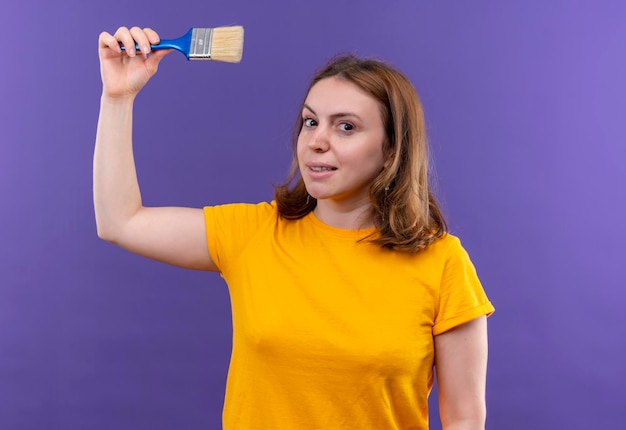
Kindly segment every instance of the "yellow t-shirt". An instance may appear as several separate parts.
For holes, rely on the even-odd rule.
[[[204,208],[209,251],[229,287],[233,318],[233,349],[227,383],[222,428],[230,430],[428,429],[427,399],[433,383],[434,348],[433,336],[494,310],[482,288],[467,254],[456,237],[447,235],[417,254],[392,251],[357,240],[374,230],[355,231],[333,228],[320,221],[311,213],[297,222],[279,219],[274,203],[218,205]]]

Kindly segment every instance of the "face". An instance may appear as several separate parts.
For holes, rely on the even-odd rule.
[[[307,97],[302,111],[303,125],[297,141],[297,153],[300,171],[309,194],[318,200],[318,205],[326,199],[340,203],[354,206],[369,204],[369,188],[372,181],[384,167],[383,146],[385,135],[379,104],[374,98],[349,81],[332,77],[321,80],[312,87]]]

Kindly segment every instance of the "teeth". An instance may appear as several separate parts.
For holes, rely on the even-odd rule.
[[[333,169],[326,167],[312,166],[311,169],[312,170],[316,172],[329,171],[330,171]]]

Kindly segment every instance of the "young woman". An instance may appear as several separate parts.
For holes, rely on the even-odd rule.
[[[224,429],[428,429],[428,399],[436,367],[441,419],[445,430],[484,430],[487,351],[486,316],[494,311],[482,288],[470,259],[457,238],[447,233],[444,220],[428,187],[427,149],[423,115],[419,99],[410,82],[399,72],[379,61],[342,57],[331,61],[310,83],[294,132],[294,159],[286,183],[275,189],[275,200],[271,203],[222,205],[200,209],[169,207],[143,207],[134,165],[131,138],[133,100],[155,72],[166,51],[150,52],[149,44],[160,39],[154,30],[135,28],[100,35],[99,48],[103,86],[94,161],[94,203],[99,236],[133,252],[177,266],[220,272],[228,284],[232,303],[234,338],[223,416]],[[135,52],[135,41],[143,50]]]

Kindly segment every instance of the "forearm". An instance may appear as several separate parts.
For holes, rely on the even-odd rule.
[[[132,122],[133,98],[129,97],[121,98],[110,98],[102,95],[101,101],[94,154],[93,179],[93,185],[94,205],[98,234],[102,239],[113,240],[123,227],[125,221],[129,220],[142,206],[141,195],[137,178],[132,147]]]

